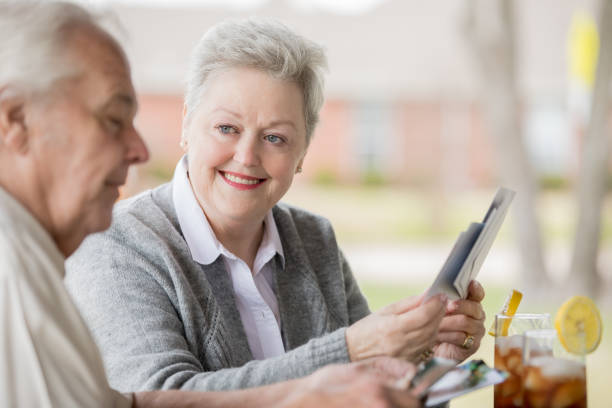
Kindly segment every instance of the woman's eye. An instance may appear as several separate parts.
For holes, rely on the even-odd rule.
[[[226,134],[235,133],[235,131],[233,127],[228,125],[221,125],[217,127],[222,134]]]
[[[279,137],[275,135],[266,135],[265,138],[268,141],[274,144],[276,144],[282,142],[283,140]]]

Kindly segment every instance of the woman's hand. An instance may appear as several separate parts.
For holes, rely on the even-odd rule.
[[[438,295],[421,304],[423,296],[407,298],[392,304],[358,321],[346,329],[346,335],[347,347],[351,361],[357,361],[378,356],[385,356],[398,357],[412,361],[417,362],[422,353],[431,349],[435,344],[438,332],[438,328],[445,314],[447,297],[443,295]]]
[[[434,349],[435,356],[462,361],[474,353],[479,347],[481,340],[485,333],[484,321],[485,319],[485,313],[482,307],[481,302],[485,295],[483,287],[476,281],[472,281],[469,287],[468,298],[464,300],[460,299],[448,303],[446,315],[441,322],[438,334],[438,344]]]

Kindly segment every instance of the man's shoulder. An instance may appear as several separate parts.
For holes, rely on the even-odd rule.
[[[35,269],[39,269],[41,265],[50,266],[49,261],[57,261],[57,259],[50,254],[49,242],[32,231],[26,223],[20,225],[20,222],[3,222],[4,220],[0,220],[0,278],[11,280],[15,278],[22,279],[26,269],[30,269],[34,266]],[[47,271],[40,271],[36,273],[42,273]]]
[[[11,225],[0,222],[0,277],[5,277],[15,273],[16,267],[19,263],[20,251],[21,251],[18,237],[19,231],[11,227]]]

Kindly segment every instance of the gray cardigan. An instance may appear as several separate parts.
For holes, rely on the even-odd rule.
[[[284,204],[277,204],[272,210],[286,257],[284,270],[278,254],[274,260],[276,285],[286,354],[266,360],[253,360],[234,298],[231,281],[221,258],[206,267],[195,262],[182,235],[172,201],[172,184],[166,184],[118,204],[115,209],[111,229],[89,237],[67,263],[66,284],[101,349],[111,386],[123,392],[159,389],[220,390],[246,388],[304,376],[325,365],[349,362],[344,328],[370,313],[368,306],[338,246],[330,223],[323,218]]]

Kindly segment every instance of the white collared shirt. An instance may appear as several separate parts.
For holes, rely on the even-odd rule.
[[[273,289],[274,285],[271,262],[277,253],[281,256],[281,260],[284,265],[284,257],[281,243],[271,209],[265,217],[262,241],[256,255],[252,272],[244,261],[234,255],[219,242],[193,192],[187,173],[187,156],[183,156],[176,167],[173,179],[173,201],[180,226],[194,261],[200,264],[209,265],[222,255],[232,283],[237,306],[251,351],[255,359],[265,359],[280,355],[285,352],[280,329],[281,325],[277,299]]]
[[[132,407],[131,395],[123,396],[110,388],[106,376],[102,358],[92,337],[64,285],[64,258],[51,236],[26,208],[0,186],[0,332],[0,407]]]

